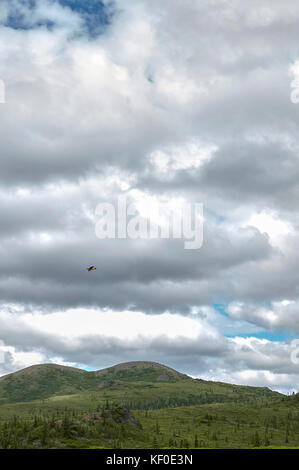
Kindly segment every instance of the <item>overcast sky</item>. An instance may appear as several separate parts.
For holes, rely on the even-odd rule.
[[[299,127],[299,6],[297,0],[130,0],[0,0],[0,78],[6,101],[0,104],[0,359],[0,376],[33,364],[51,362],[95,370],[125,361],[146,360],[160,362],[195,377],[244,384],[266,386],[283,392],[298,391],[299,365],[291,360],[292,340],[299,338]],[[95,233],[98,203],[115,203],[125,195],[141,213],[155,218],[154,204],[166,203],[173,207],[181,201],[204,204],[204,237],[201,249],[186,250],[181,239],[99,239]],[[89,273],[85,267],[96,264],[97,270]]]

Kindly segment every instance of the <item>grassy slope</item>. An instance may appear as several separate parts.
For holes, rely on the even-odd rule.
[[[148,436],[148,442],[153,443],[153,439],[156,434],[159,447],[187,447],[194,448],[197,438],[197,446],[205,448],[251,448],[256,446],[256,435],[258,435],[259,447],[267,447],[271,446],[278,447],[299,447],[299,406],[289,408],[285,403],[281,402],[270,406],[261,405],[257,406],[238,404],[232,405],[227,403],[153,410],[147,413],[143,411],[135,411],[134,415],[142,425]],[[159,434],[155,433],[158,421]]]
[[[74,433],[68,436],[63,436],[57,430],[54,434],[54,441],[47,442],[43,447],[94,448],[235,448],[270,447],[299,447],[299,407],[296,403],[290,407],[288,403],[282,402],[268,406],[262,405],[257,406],[237,404],[233,406],[227,403],[161,409],[157,410],[139,410],[132,412],[134,418],[142,425],[140,430],[128,425],[124,428],[116,423],[110,423],[107,429],[101,429],[99,434],[95,434],[96,428],[89,423],[90,435],[84,436],[76,432],[77,417],[73,418],[72,413],[63,415],[69,415],[74,424]],[[38,440],[32,443],[32,447],[42,447],[41,440],[43,426],[39,425],[34,428],[34,437]],[[44,426],[49,430],[53,418],[49,417],[44,422]],[[32,422],[34,420],[21,420],[21,423]],[[10,442],[14,441],[13,434],[10,434]],[[22,429],[19,437],[23,437]],[[1,434],[1,422],[0,424],[0,438]],[[258,444],[256,441],[258,435]]]
[[[168,383],[158,382],[132,381],[112,384],[98,389],[84,390],[76,393],[54,394],[50,397],[25,402],[3,403],[0,407],[0,420],[11,417],[16,414],[24,417],[39,413],[46,415],[55,412],[62,412],[66,409],[80,412],[92,410],[99,404],[103,404],[108,400],[113,402],[126,403],[131,410],[164,408],[191,405],[202,405],[212,403],[228,403],[234,406],[239,403],[249,405],[264,404],[275,401],[280,398],[280,395],[263,388],[247,387],[238,387],[220,383],[202,382],[187,379],[176,382]]]

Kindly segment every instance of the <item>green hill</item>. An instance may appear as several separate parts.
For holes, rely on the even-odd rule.
[[[94,391],[117,384],[128,382],[166,382],[174,383],[181,380],[192,380],[191,378],[168,367],[154,362],[131,362],[121,364],[105,369],[93,372],[89,372],[79,369],[53,364],[35,365],[7,375],[0,378],[0,404],[12,402],[24,402],[39,399],[45,399],[57,394],[62,395],[73,394],[81,391],[94,390]]]
[[[0,406],[11,403],[26,402],[32,402],[38,400],[45,400],[49,403],[53,401],[57,404],[62,401],[66,405],[68,396],[70,402],[81,398],[89,407],[89,399],[93,400],[95,395],[99,401],[109,399],[128,403],[131,408],[140,409],[219,402],[247,402],[277,399],[281,395],[267,388],[240,386],[194,379],[171,368],[158,363],[139,361],[119,364],[99,371],[89,372],[79,369],[53,364],[48,364],[32,366],[0,378]]]
[[[243,386],[192,378],[162,364],[141,361],[119,364],[99,371],[89,372],[74,368],[51,364],[33,366],[0,378],[0,448],[122,448],[149,448],[168,447],[172,448],[203,447],[211,448],[284,447],[299,447],[299,400],[297,395],[288,397],[264,387]]]
[[[163,381],[176,382],[185,379],[191,379],[188,375],[179,372],[167,366],[155,362],[137,361],[122,363],[109,368],[97,371],[94,374],[98,377],[108,380],[113,380],[138,381],[144,381],[148,382]]]

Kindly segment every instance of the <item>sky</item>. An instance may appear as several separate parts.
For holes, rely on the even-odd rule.
[[[1,0],[0,7],[0,282],[0,376],[38,363],[55,363],[96,370],[122,362],[144,360],[159,362],[195,377],[239,384],[265,386],[283,393],[298,392],[299,366],[294,346],[299,335],[299,183],[299,6],[297,0],[253,0],[249,3],[241,0],[102,0]],[[155,220],[157,206],[179,207],[182,202],[203,205],[203,243],[199,249],[185,249],[181,239],[98,238],[96,231],[99,204],[114,204],[125,196],[141,214]],[[89,273],[85,268],[94,264],[98,269]]]

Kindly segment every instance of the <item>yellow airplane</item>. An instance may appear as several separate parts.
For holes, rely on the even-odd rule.
[[[96,270],[96,267],[94,266],[92,266],[86,269],[89,271],[89,272],[93,270]]]

